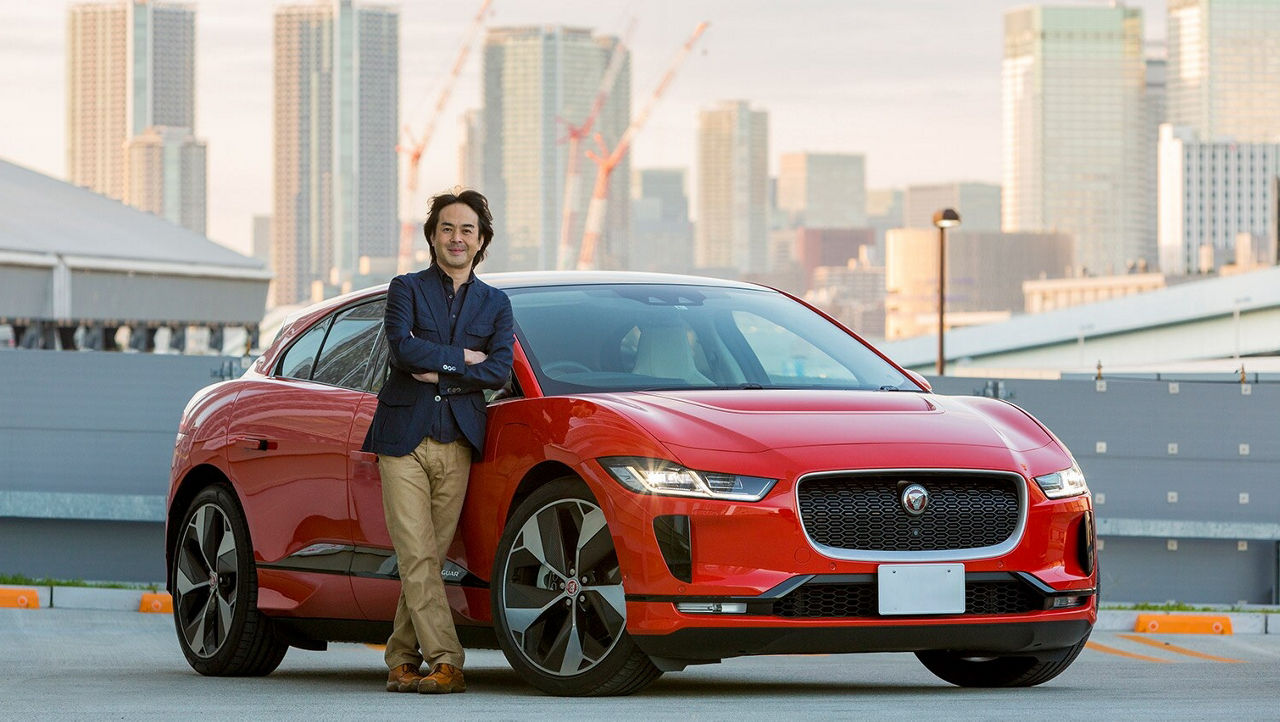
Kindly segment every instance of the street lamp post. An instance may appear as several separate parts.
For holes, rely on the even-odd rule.
[[[945,320],[945,281],[946,277],[945,260],[945,245],[947,229],[960,225],[961,221],[960,215],[952,208],[944,208],[934,213],[932,221],[939,231],[938,312],[938,345],[936,367],[936,375],[941,376],[945,375],[945,355],[944,350]]]

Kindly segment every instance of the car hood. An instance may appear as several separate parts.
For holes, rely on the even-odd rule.
[[[949,444],[995,447],[1021,452],[1042,447],[1054,440],[1040,425],[1015,406],[1001,401],[975,397],[947,397],[924,393],[828,390],[753,390],[695,391],[641,392],[610,395],[607,404],[648,431],[657,440],[680,447],[745,452],[840,444]]]

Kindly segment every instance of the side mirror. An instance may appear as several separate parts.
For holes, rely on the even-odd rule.
[[[927,391],[932,391],[932,386],[922,374],[910,369],[905,369],[906,372],[911,379]]]

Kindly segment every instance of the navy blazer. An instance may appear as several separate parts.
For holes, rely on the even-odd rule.
[[[456,325],[455,339],[449,339],[450,320],[441,276],[434,266],[420,272],[395,276],[388,287],[384,326],[389,352],[390,374],[378,394],[378,405],[363,444],[363,451],[400,457],[411,453],[426,436],[439,405],[447,395],[458,426],[477,454],[483,451],[486,426],[486,404],[482,389],[501,389],[507,382],[512,370],[514,340],[512,307],[506,294],[476,278],[471,279]],[[488,359],[477,365],[464,364],[464,348],[485,352]],[[437,384],[419,382],[411,374],[435,371],[440,376]]]

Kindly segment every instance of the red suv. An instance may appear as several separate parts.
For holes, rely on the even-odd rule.
[[[784,293],[745,283],[652,274],[569,273],[495,274],[485,280],[509,293],[516,322],[515,366],[509,385],[491,397],[485,455],[473,465],[466,505],[443,572],[460,637],[467,646],[500,647],[522,677],[552,695],[627,694],[641,689],[665,672],[738,655],[910,651],[938,677],[963,686],[1026,686],[1052,679],[1080,654],[1097,616],[1093,508],[1083,474],[1061,442],[1018,406],[985,397],[943,397],[818,310]],[[387,372],[382,287],[338,297],[301,312],[242,377],[198,391],[183,413],[173,460],[167,529],[168,578],[180,646],[193,668],[208,675],[268,674],[291,646],[321,650],[328,641],[386,641],[399,590],[396,557],[385,526],[376,458],[359,450]]]

